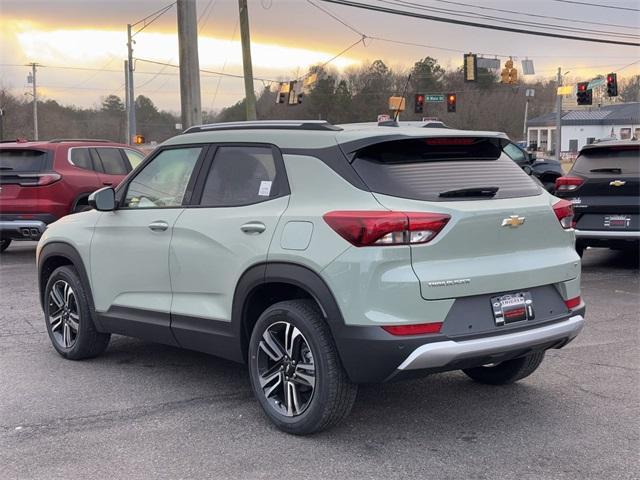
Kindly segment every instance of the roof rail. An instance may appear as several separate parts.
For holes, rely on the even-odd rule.
[[[71,138],[69,139],[62,138],[58,139],[55,139],[49,140],[49,143],[54,143],[75,142],[87,142],[108,143],[115,143],[111,140],[103,139],[75,139]]]
[[[263,121],[251,121],[229,122],[217,123],[195,126],[186,129],[182,134],[210,131],[233,130],[264,129],[293,130],[337,131],[343,129],[323,120],[265,120]]]

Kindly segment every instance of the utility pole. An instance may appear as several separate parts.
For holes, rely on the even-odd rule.
[[[29,78],[32,85],[33,107],[33,128],[34,136],[33,140],[37,141],[39,136],[38,133],[37,103],[37,90],[36,75],[37,69],[36,67],[40,65],[33,62],[27,65],[32,66],[32,71]]]
[[[197,13],[195,0],[177,0],[177,14],[179,49],[181,106],[182,127],[186,129],[192,126],[202,124],[200,76],[198,49]]]
[[[4,113],[5,113],[3,108],[0,108],[0,140],[1,142],[4,138],[3,130],[4,122]]]
[[[125,72],[126,98],[125,102],[127,109],[127,144],[131,145],[137,129],[136,124],[135,99],[134,90],[134,78],[133,73],[134,69],[133,52],[132,25],[128,23],[127,28],[127,37],[128,59],[125,63]]]
[[[124,60],[124,67],[125,83],[124,81],[125,89],[125,94],[124,98],[125,104],[125,117],[126,117],[125,139],[124,140],[126,144],[131,144],[129,139],[131,138],[130,132],[131,126],[130,128],[129,110],[130,106],[129,97],[129,81],[128,60]]]
[[[240,25],[243,60],[246,112],[247,121],[254,121],[257,119],[256,106],[256,101],[253,82],[250,31],[248,12],[247,0],[238,0],[239,4]]]
[[[562,141],[561,129],[562,107],[562,96],[558,90],[562,85],[562,78],[561,67],[558,67],[557,79],[556,100],[556,135],[555,158],[559,163],[561,160],[561,149]]]

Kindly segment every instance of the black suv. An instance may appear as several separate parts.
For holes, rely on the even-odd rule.
[[[617,248],[638,248],[640,237],[640,142],[632,140],[608,141],[584,146],[568,174],[556,180],[556,196],[571,200],[574,205],[576,237],[576,249],[581,256],[586,246]]]

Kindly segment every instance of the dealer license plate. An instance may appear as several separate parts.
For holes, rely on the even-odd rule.
[[[495,322],[498,327],[506,324],[534,319],[534,311],[532,298],[530,292],[519,292],[490,298]]]

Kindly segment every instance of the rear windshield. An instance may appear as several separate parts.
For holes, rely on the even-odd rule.
[[[573,171],[591,176],[601,174],[607,175],[614,174],[623,174],[638,175],[640,172],[640,146],[622,146],[616,147],[589,149],[585,150],[577,159],[572,169]]]
[[[7,172],[39,172],[45,170],[47,165],[47,153],[42,151],[25,149],[5,149],[0,151],[0,173]]]
[[[538,195],[541,191],[538,186],[513,160],[503,153],[499,141],[492,139],[469,139],[459,138],[447,139],[430,138],[424,139],[400,140],[374,145],[360,151],[353,163],[354,168],[370,189],[378,193],[410,199],[432,201],[443,201],[511,198]]]

